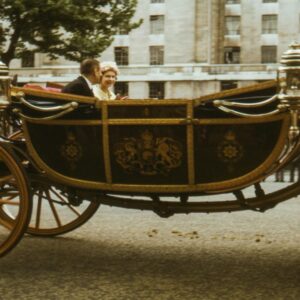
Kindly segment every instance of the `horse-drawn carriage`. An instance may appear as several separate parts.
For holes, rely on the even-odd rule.
[[[80,226],[92,216],[101,204],[152,211],[165,218],[177,213],[206,212],[219,212],[245,210],[264,211],[300,193],[299,183],[291,183],[272,191],[264,189],[265,179],[298,158],[300,151],[300,138],[298,124],[298,112],[300,108],[300,86],[299,82],[300,52],[298,45],[294,45],[283,55],[281,72],[277,82],[272,81],[245,88],[236,89],[192,100],[131,100],[101,101],[91,98],[25,88],[11,87],[9,104],[3,107],[4,118],[2,126],[3,132],[7,126],[14,129],[12,133],[3,134],[0,144],[0,178],[1,182],[0,215],[0,256],[5,254],[15,246],[25,231],[35,235],[48,236],[66,233]]]

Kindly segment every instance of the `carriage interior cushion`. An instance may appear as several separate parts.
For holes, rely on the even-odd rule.
[[[37,84],[33,84],[29,83],[22,86],[25,88],[34,89],[43,91],[52,92],[58,93],[62,91],[61,90],[62,88],[55,87],[49,86],[44,87]]]

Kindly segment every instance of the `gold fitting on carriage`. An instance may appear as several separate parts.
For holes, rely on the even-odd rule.
[[[8,75],[8,68],[5,64],[0,61],[0,110],[2,110],[6,108],[9,105],[10,101],[10,89],[11,79]]]
[[[280,60],[281,65],[278,70],[278,74],[280,90],[278,97],[280,101],[280,107],[285,107],[290,110],[291,116],[291,123],[289,131],[289,136],[291,140],[299,136],[300,130],[298,124],[299,115],[300,109],[300,44],[295,42],[290,45],[288,50],[282,54],[281,61]]]

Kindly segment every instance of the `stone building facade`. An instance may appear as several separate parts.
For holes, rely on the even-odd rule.
[[[300,28],[300,0],[139,0],[135,19],[143,18],[143,24],[129,34],[123,32],[116,36],[111,46],[101,54],[101,60],[115,60],[119,65],[121,73],[116,89],[123,94],[128,94],[130,98],[194,98],[225,89],[244,86],[259,82],[276,78],[276,72],[281,55],[292,41],[299,40]],[[56,61],[49,61],[45,56],[36,54],[34,60],[34,67],[21,68],[21,62],[14,59],[10,72],[19,74],[21,81],[34,81],[38,82],[49,81],[68,82],[78,74],[78,64],[60,59]]]

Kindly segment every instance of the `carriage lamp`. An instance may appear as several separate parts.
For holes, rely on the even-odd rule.
[[[278,70],[278,75],[279,85],[281,89],[278,96],[280,103],[279,108],[284,109],[288,109],[291,114],[291,123],[289,131],[289,136],[291,140],[298,136],[299,136],[300,130],[298,125],[298,121],[300,109],[300,44],[295,42],[290,45],[288,50],[282,54],[281,61],[280,60],[281,65]]]
[[[2,110],[6,108],[9,104],[10,100],[10,89],[11,79],[8,75],[8,68],[5,64],[0,61],[0,110]]]

